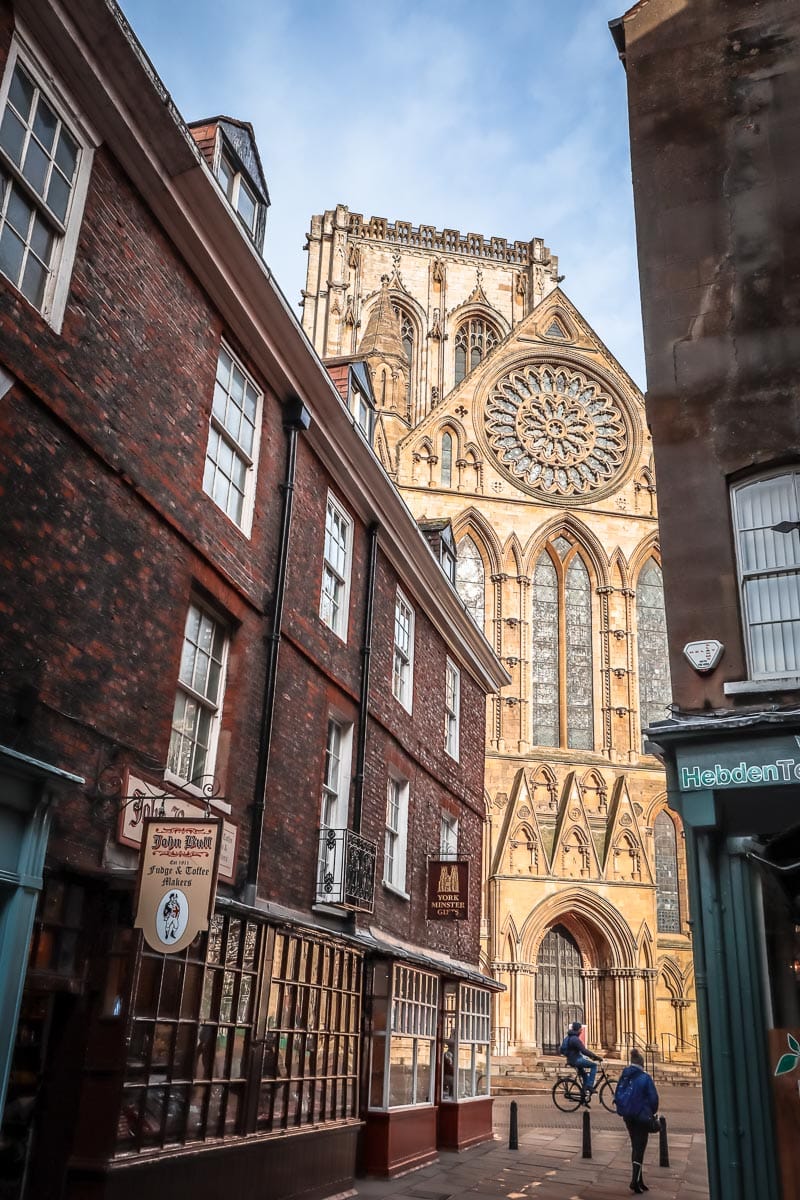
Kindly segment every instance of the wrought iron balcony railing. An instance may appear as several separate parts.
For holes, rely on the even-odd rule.
[[[377,856],[377,844],[347,829],[321,828],[320,833],[316,897],[317,903],[333,904],[356,910],[372,912],[374,904],[375,877]]]

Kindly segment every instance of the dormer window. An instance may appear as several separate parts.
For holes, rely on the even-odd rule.
[[[245,179],[241,171],[237,170],[231,157],[223,150],[220,155],[217,173],[220,182],[229,202],[251,235],[255,233],[258,208],[258,203],[254,192]]]

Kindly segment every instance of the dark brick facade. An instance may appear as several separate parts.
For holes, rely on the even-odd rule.
[[[54,1011],[74,1031],[68,1056],[57,1036],[47,1050],[50,1090],[69,1099],[70,1119],[36,1143],[37,1175],[29,1200],[49,1198],[56,1174],[70,1200],[127,1195],[137,1173],[106,1169],[113,1156],[143,1150],[157,1179],[160,1150],[174,1163],[187,1137],[169,1138],[152,1115],[153,1103],[186,1121],[203,1118],[187,1140],[218,1137],[219,1129],[193,1100],[206,1051],[200,1025],[182,1069],[193,1082],[172,1083],[167,1104],[162,1064],[139,1095],[131,1039],[154,1015],[142,998],[141,970],[169,973],[176,961],[157,951],[154,966],[130,924],[138,851],[118,837],[127,770],[157,790],[187,796],[165,773],[188,606],[198,602],[225,628],[229,653],[214,770],[215,799],[239,832],[233,875],[220,880],[215,919],[237,963],[245,951],[238,925],[247,921],[261,977],[252,1007],[251,1050],[226,1094],[237,1099],[224,1133],[241,1138],[266,1174],[279,1151],[249,1135],[289,1129],[286,1069],[261,1064],[280,970],[300,971],[281,939],[308,946],[317,971],[343,962],[341,991],[355,994],[338,1016],[352,1045],[361,1033],[361,980],[369,929],[402,939],[430,970],[430,952],[459,959],[448,974],[478,981],[485,694],[505,676],[470,620],[270,278],[235,214],[227,209],[186,127],[162,102],[119,15],[101,0],[72,5],[74,18],[104,64],[117,55],[116,84],[134,96],[148,140],[113,111],[116,101],[98,94],[105,68],[75,56],[69,72],[74,101],[98,132],[63,319],[55,328],[0,274],[0,568],[0,767],[22,754],[86,780],[60,788],[45,860],[45,896],[71,889],[90,917],[75,927],[71,965],[30,963],[27,986],[45,992]],[[374,912],[333,911],[315,902],[326,733],[330,717],[352,726],[354,774],[361,721],[367,721],[361,832],[378,845]],[[202,489],[219,350],[223,340],[263,393],[252,524],[246,535]],[[305,1154],[308,1197],[345,1189],[353,1172],[360,1054],[350,1054],[346,1092],[317,1091],[316,1114],[331,1148],[327,1161],[294,1150],[297,1181]],[[471,864],[470,919],[455,930],[426,921],[426,861],[438,851],[442,809],[459,819],[460,848]],[[336,636],[319,617],[328,491],[352,518],[352,564],[347,639]],[[381,887],[388,769],[410,781],[407,900]],[[400,585],[415,609],[414,704],[410,715],[391,696],[395,598]],[[448,654],[462,671],[459,762],[445,754],[445,665]],[[370,687],[364,716],[362,693],[371,536],[378,529]],[[213,949],[210,932],[184,978],[211,978]],[[43,52],[61,61],[56,11],[42,25]],[[279,643],[271,737],[267,740],[270,650]],[[264,1086],[284,1095],[284,1116],[260,1114]],[[283,422],[302,402],[311,428],[291,434]],[[281,629],[273,631],[283,548],[286,582]],[[12,30],[9,8],[0,7],[0,43],[4,60]],[[199,991],[188,1001],[197,1022],[210,1019]],[[144,1055],[169,1055],[161,1029]],[[44,946],[47,915],[44,902],[34,934]],[[312,1068],[310,1050],[303,1070],[328,1078],[335,1066]],[[159,161],[161,180],[148,176],[148,155]],[[349,822],[355,822],[355,781],[351,778]],[[224,1025],[222,994],[215,994],[217,1021]],[[255,821],[264,797],[263,840]]]

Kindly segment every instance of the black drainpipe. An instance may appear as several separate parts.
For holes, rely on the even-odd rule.
[[[352,830],[360,835],[361,828],[367,735],[368,712],[375,582],[378,546],[379,526],[374,522],[369,528],[369,550],[364,630],[364,639],[361,651],[362,662],[359,713],[359,728],[357,748],[356,769],[354,780],[354,798],[352,820]]]
[[[298,434],[309,428],[311,421],[310,412],[296,395],[283,404],[283,427],[287,433],[287,452],[285,481],[280,488],[283,497],[279,548],[272,611],[271,630],[267,638],[268,648],[265,684],[255,785],[249,859],[244,891],[246,900],[251,904],[255,903],[261,854],[263,842],[266,795],[277,682],[277,671],[289,552]]]

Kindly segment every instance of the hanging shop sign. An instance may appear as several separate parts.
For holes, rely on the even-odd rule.
[[[742,787],[798,785],[800,781],[800,736],[786,736],[749,740],[744,734],[739,742],[713,743],[679,750],[676,757],[681,791],[713,790]]]
[[[428,901],[427,920],[468,920],[469,878],[469,863],[465,861],[439,860],[428,860]]]
[[[206,817],[207,807],[202,798],[194,799],[177,791],[171,792],[128,771],[123,781],[123,793],[117,837],[120,843],[137,849],[141,846],[144,821],[149,817],[176,819]],[[235,878],[238,826],[224,817],[220,842],[219,877],[228,882]]]
[[[162,953],[175,953],[189,945],[200,932],[208,928],[215,901],[222,820],[218,818],[193,818],[174,820],[151,817],[144,820],[134,927],[142,929],[145,940],[152,949]]]

